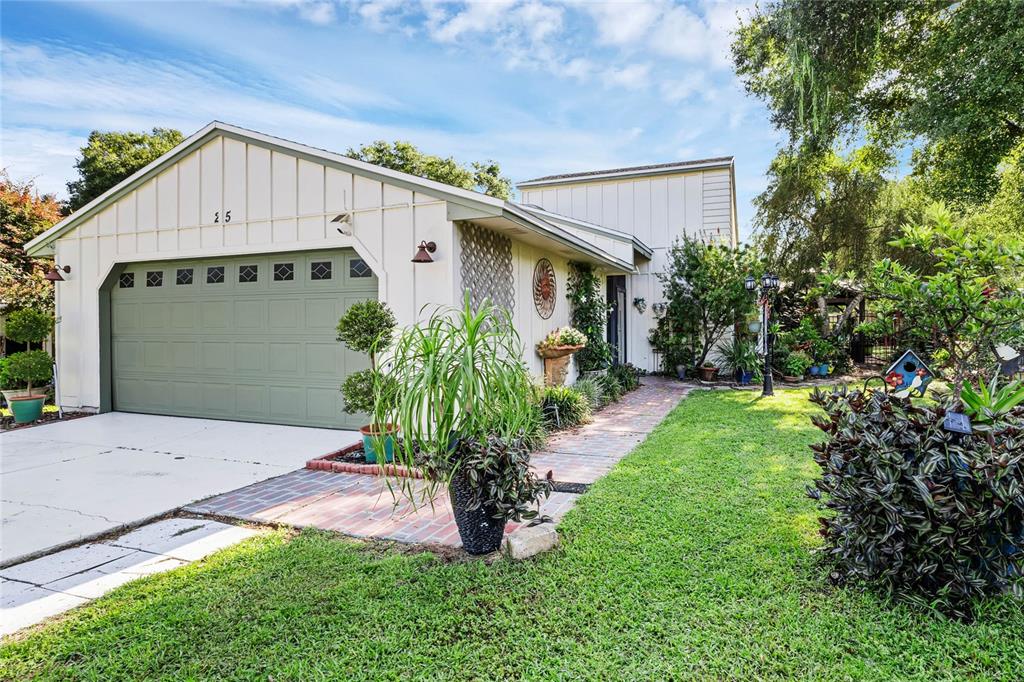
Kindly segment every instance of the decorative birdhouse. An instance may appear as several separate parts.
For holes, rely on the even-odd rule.
[[[933,373],[923,361],[912,350],[908,350],[888,368],[884,378],[886,383],[895,396],[902,398],[909,397],[915,393],[919,396],[924,396],[927,386],[933,378]]]

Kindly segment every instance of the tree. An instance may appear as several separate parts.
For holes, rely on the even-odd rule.
[[[80,149],[81,155],[75,165],[79,178],[66,184],[70,196],[66,205],[71,212],[78,209],[181,143],[184,138],[180,131],[163,128],[153,128],[151,133],[139,132],[107,132],[93,131],[89,136],[87,144]]]
[[[816,268],[828,258],[838,270],[862,275],[884,247],[884,234],[876,228],[876,207],[888,183],[883,174],[893,166],[893,159],[883,150],[868,144],[844,157],[830,151],[808,160],[784,151],[773,160],[768,172],[769,186],[753,200],[757,211],[755,219],[756,243],[766,260],[768,268],[800,290],[814,281]]]
[[[710,351],[722,338],[726,331],[753,309],[754,301],[744,286],[744,277],[754,270],[755,263],[750,251],[743,248],[735,249],[720,245],[706,245],[693,239],[686,238],[676,241],[670,249],[668,267],[658,275],[663,284],[667,308],[664,319],[670,334],[687,334],[692,331],[695,337],[695,365],[700,366],[706,359]]]
[[[893,242],[895,247],[911,250],[933,261],[931,274],[919,272],[887,257],[876,263],[869,279],[870,289],[878,315],[875,326],[889,327],[872,331],[892,331],[891,322],[898,312],[908,323],[919,344],[930,340],[938,349],[933,357],[948,367],[955,399],[959,400],[962,384],[980,371],[994,366],[993,346],[1018,327],[1024,319],[1024,292],[1019,284],[1024,267],[1024,249],[1019,242],[1003,242],[972,236],[944,205],[934,204],[928,208],[922,224],[905,226],[903,237]]]
[[[879,0],[857,3],[846,0],[775,0],[758,9],[740,28],[732,47],[736,70],[749,92],[766,102],[776,126],[788,133],[790,150],[804,158],[831,151],[838,142],[865,138],[888,150],[914,145],[913,165],[917,176],[928,179],[930,194],[962,205],[984,202],[996,190],[998,165],[1024,137],[1024,117],[1020,103],[1024,100],[1024,17],[1019,0]]]
[[[511,180],[501,175],[500,165],[496,161],[474,162],[468,165],[461,164],[451,157],[444,158],[423,153],[411,143],[403,141],[390,142],[379,140],[355,149],[350,147],[345,155],[359,160],[426,178],[457,187],[482,192],[500,199],[508,199],[511,195]]]
[[[31,182],[20,183],[12,181],[5,170],[0,172],[0,293],[0,311],[33,308],[48,312],[53,310],[53,285],[44,278],[46,267],[44,263],[27,255],[23,248],[26,243],[60,220],[60,206],[53,196],[45,195],[40,197]]]

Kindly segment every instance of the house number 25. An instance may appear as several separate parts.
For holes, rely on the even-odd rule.
[[[231,222],[231,210],[227,210],[224,215],[224,223],[228,223]],[[220,213],[218,210],[214,215],[214,223],[220,223]]]

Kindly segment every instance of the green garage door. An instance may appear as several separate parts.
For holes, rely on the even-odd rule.
[[[368,360],[336,341],[337,319],[355,302],[377,297],[377,279],[365,262],[351,250],[128,264],[114,282],[111,294],[112,394],[114,410],[348,429],[366,423],[365,416],[343,414],[339,388],[346,375],[368,367]]]

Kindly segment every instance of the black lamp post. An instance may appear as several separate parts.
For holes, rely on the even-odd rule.
[[[762,396],[770,396],[774,395],[771,371],[774,337],[770,330],[771,310],[772,297],[779,287],[779,277],[767,272],[761,277],[759,299],[763,300],[762,307],[762,329],[765,336],[765,352]],[[758,291],[757,283],[753,276],[748,276],[744,282],[745,288],[750,292]]]

